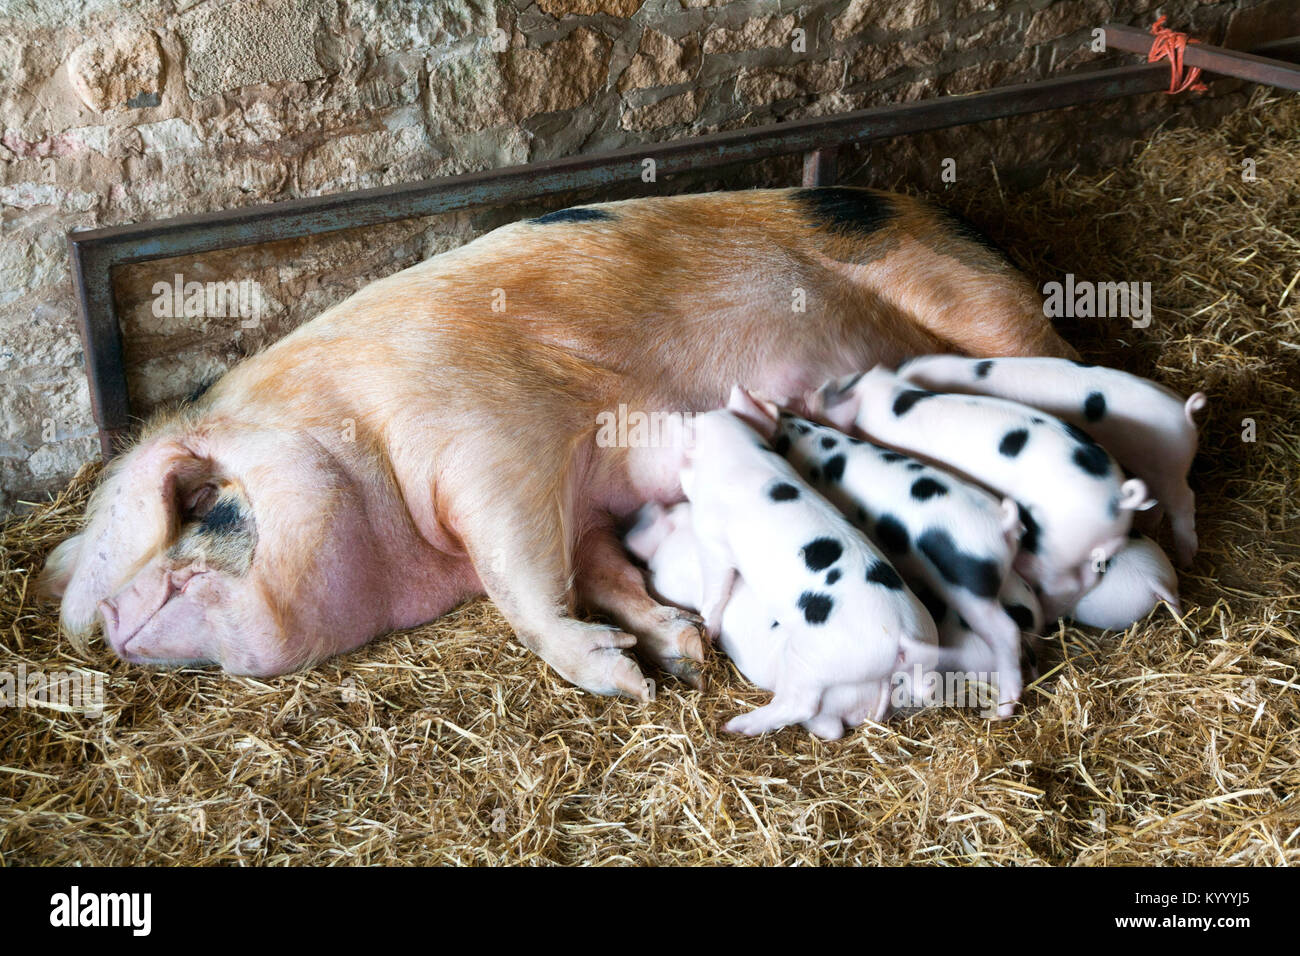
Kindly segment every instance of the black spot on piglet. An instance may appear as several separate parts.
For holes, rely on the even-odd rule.
[[[975,364],[974,369],[975,375],[978,380],[987,377],[993,366],[993,361],[989,360],[983,360]]]
[[[999,453],[1006,457],[1013,458],[1020,454],[1028,440],[1029,436],[1028,430],[1021,428],[1009,432],[1004,435],[998,447]]]
[[[778,502],[791,501],[799,498],[800,493],[798,487],[788,482],[778,482],[770,488],[768,493],[771,500]]]
[[[927,585],[919,581],[913,588],[913,592],[923,605],[937,624],[941,622],[947,613],[947,605],[937,593]]]
[[[799,598],[797,604],[808,624],[823,624],[828,618],[833,608],[833,600],[830,596],[810,591],[806,591]]]
[[[811,571],[818,572],[825,570],[839,560],[843,553],[843,548],[840,542],[832,538],[826,537],[819,537],[805,545],[801,550],[806,565]]]
[[[825,581],[826,585],[830,586],[836,583],[842,576],[840,569],[836,568],[832,568],[827,574]]]
[[[962,588],[979,597],[993,597],[998,593],[1001,583],[998,564],[990,559],[983,559],[961,551],[946,530],[932,528],[925,531],[918,539],[918,547],[948,583]]]
[[[783,457],[787,455],[791,447],[791,439],[787,434],[781,433],[773,440],[772,447],[775,452]]]
[[[901,590],[904,585],[896,570],[884,561],[878,561],[867,571],[866,578],[868,582],[877,584],[891,590]]]
[[[911,485],[910,494],[915,500],[924,501],[936,496],[945,496],[948,492],[948,487],[931,477],[920,477]]]
[[[832,457],[823,462],[822,467],[825,479],[829,482],[837,482],[841,480],[845,470],[846,460],[844,454],[840,454]]]
[[[1092,392],[1087,396],[1083,408],[1085,419],[1090,422],[1095,422],[1101,419],[1105,415],[1106,409],[1106,402],[1103,394],[1099,392]]]
[[[883,514],[878,519],[875,530],[875,538],[888,553],[898,556],[906,554],[909,548],[910,537],[904,525],[895,517],[889,514]]]
[[[1034,617],[1030,609],[1020,604],[1003,604],[1004,609],[1007,613],[1017,625],[1021,631],[1032,631],[1034,624]]]
[[[1026,508],[1018,503],[1019,518],[1024,530],[1019,544],[1023,550],[1032,554],[1037,553],[1040,546],[1041,528]]]
[[[1110,466],[1110,459],[1108,453],[1100,446],[1094,443],[1079,445],[1075,450],[1072,457],[1075,464],[1087,473],[1096,477],[1104,477],[1109,474]]]
[[[935,394],[933,392],[921,389],[905,389],[898,394],[893,404],[892,411],[896,417],[904,415],[918,402]]]
[[[832,436],[823,436],[820,441],[821,447],[825,450],[833,449],[837,444],[837,439]]]

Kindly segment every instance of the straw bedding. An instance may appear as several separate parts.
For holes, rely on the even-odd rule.
[[[196,669],[162,674],[123,665],[97,640],[84,653],[57,636],[54,614],[35,603],[31,585],[46,551],[74,527],[96,470],[89,466],[57,500],[0,529],[0,671],[77,669],[105,674],[105,709],[100,719],[36,706],[0,711],[0,857],[6,864],[685,863],[1183,864],[1300,862],[1300,722],[1297,718],[1297,611],[1300,607],[1300,166],[1300,99],[1258,98],[1216,130],[1158,133],[1129,164],[1097,178],[1062,174],[1023,194],[957,195],[955,204],[1004,243],[1038,283],[1071,271],[1081,278],[1152,281],[1155,312],[1150,328],[1134,329],[1126,320],[1077,320],[1062,329],[1089,359],[1151,376],[1184,393],[1203,388],[1210,396],[1195,476],[1202,552],[1182,581],[1185,618],[1162,608],[1124,634],[1063,627],[1050,636],[1057,655],[1026,694],[1024,715],[998,724],[954,710],[911,714],[825,744],[796,728],[755,740],[720,737],[723,720],[766,699],[718,659],[702,695],[664,679],[657,702],[647,706],[593,697],[566,685],[516,642],[491,604],[477,601],[427,626],[385,638],[305,673],[260,681]],[[1258,181],[1242,182],[1241,159],[1255,159]],[[1256,421],[1256,442],[1241,440],[1246,417]]]

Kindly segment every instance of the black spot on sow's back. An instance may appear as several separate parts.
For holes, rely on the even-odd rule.
[[[532,224],[545,225],[563,223],[575,223],[601,221],[612,221],[614,217],[608,212],[604,210],[586,207],[573,207],[555,211],[530,220]]]
[[[841,188],[814,188],[797,190],[792,198],[803,208],[806,217],[812,225],[825,228],[841,236],[866,238],[889,223],[896,215],[893,201],[887,195],[868,190]]]

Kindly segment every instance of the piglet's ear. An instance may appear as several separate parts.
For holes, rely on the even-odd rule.
[[[85,635],[95,623],[98,602],[112,595],[158,551],[174,539],[186,505],[202,497],[200,489],[213,479],[212,464],[173,439],[157,439],[140,444],[113,464],[87,506],[87,524],[83,532],[56,548],[49,558],[40,582],[41,591],[51,597],[62,597],[61,620],[65,630],[74,635]]]
[[[849,431],[855,424],[860,403],[860,398],[854,387],[862,375],[853,375],[837,379],[829,380],[808,396],[806,403],[811,417],[825,422],[842,431]]]
[[[778,410],[775,404],[758,399],[737,384],[732,389],[727,408],[734,414],[755,429],[765,439],[771,438],[775,433],[778,423]]]

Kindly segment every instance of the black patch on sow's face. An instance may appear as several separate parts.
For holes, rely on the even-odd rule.
[[[555,211],[530,220],[532,224],[542,225],[604,221],[612,221],[614,217],[608,211],[586,207],[572,207]]]
[[[892,200],[887,196],[873,191],[844,188],[812,188],[797,190],[792,197],[803,209],[810,223],[817,227],[827,228],[838,235],[857,238],[869,237],[894,219],[897,213]]]
[[[828,568],[839,560],[843,553],[843,548],[840,542],[828,537],[820,537],[806,544],[801,550],[806,565],[812,572],[819,572]]]
[[[201,518],[198,528],[199,533],[215,535],[230,533],[239,530],[242,520],[242,515],[238,503],[226,497],[218,500],[208,512]]]

